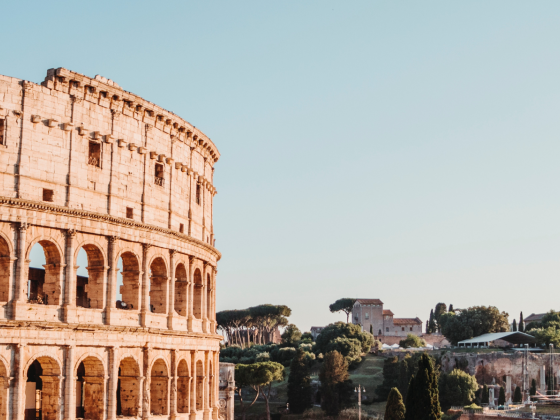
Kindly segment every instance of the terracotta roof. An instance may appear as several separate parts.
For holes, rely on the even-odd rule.
[[[392,316],[395,314],[390,310],[383,310],[383,315],[388,315]]]
[[[525,318],[524,321],[526,323],[528,322],[541,321],[543,317],[546,313],[538,314],[536,314],[532,313],[532,314]]]
[[[393,320],[393,324],[396,325],[401,325],[418,324],[422,324],[422,322],[420,319],[416,317],[417,318],[394,318]]]
[[[382,305],[383,303],[381,300],[377,299],[356,299],[356,302],[362,304],[369,304],[378,305]]]

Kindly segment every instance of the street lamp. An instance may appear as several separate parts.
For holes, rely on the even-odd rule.
[[[364,388],[359,383],[357,388],[355,388],[355,392],[358,393],[358,403],[359,415],[359,419],[357,420],[361,420],[361,394],[366,392],[365,388]]]

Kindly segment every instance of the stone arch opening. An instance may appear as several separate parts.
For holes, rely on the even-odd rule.
[[[76,399],[76,417],[88,420],[100,420],[104,418],[104,395],[105,391],[104,386],[105,378],[103,365],[99,359],[89,356],[80,363],[77,369],[76,376]]]
[[[206,289],[206,318],[210,319],[211,317],[210,315],[212,311],[211,310],[211,305],[212,301],[211,296],[211,281],[210,274],[207,274]]]
[[[10,279],[11,275],[10,264],[10,248],[8,242],[0,235],[0,302],[7,302],[11,300],[10,291]]]
[[[157,257],[152,262],[150,266],[150,290],[149,294],[150,300],[150,306],[151,312],[164,314],[167,313],[167,295],[168,281],[167,270],[165,262],[162,257]]]
[[[187,362],[183,358],[179,363],[177,371],[177,413],[189,413],[190,411],[189,403],[190,389],[190,383],[189,370]]]
[[[194,281],[193,294],[194,292],[193,301],[193,316],[198,319],[201,319],[202,315],[203,286],[201,271],[197,268],[194,273]]]
[[[41,240],[35,244],[31,248],[27,262],[27,278],[28,278],[26,294],[29,303],[52,305],[61,305],[62,275],[62,257],[57,246],[53,242],[46,240]]]
[[[187,291],[188,281],[187,272],[184,264],[180,263],[177,267],[175,271],[175,291],[174,295],[175,299],[174,306],[176,313],[182,316],[187,316]]]
[[[87,276],[79,275],[76,276],[76,306],[86,308],[104,309],[105,303],[105,283],[106,271],[104,257],[100,249],[96,245],[88,244],[81,247],[78,253],[78,261],[87,261],[86,269],[87,271]]]
[[[33,361],[27,370],[26,375],[27,378],[25,392],[25,419],[57,420],[59,417],[59,413],[61,405],[60,396],[60,367],[56,361],[52,358],[47,356],[42,356]]]
[[[167,367],[165,363],[162,359],[158,359],[152,366],[150,377],[150,413],[153,415],[168,415],[168,393],[169,381]]]
[[[119,279],[119,289],[117,295],[117,308],[121,309],[136,310],[140,309],[140,268],[138,258],[131,252],[124,252],[119,259],[119,268],[121,268],[119,275],[123,279]]]
[[[9,402],[8,401],[8,394],[9,384],[7,372],[7,369],[1,359],[0,362],[0,420],[7,420],[8,406]]]
[[[139,397],[140,393],[140,371],[137,362],[131,357],[125,357],[120,363],[118,372],[117,393],[117,415],[127,417],[137,417],[140,411],[140,401]]]
[[[196,408],[198,410],[203,410],[204,392],[204,367],[202,361],[199,360],[196,364]]]
[[[214,391],[213,393],[214,385],[214,373],[212,368],[213,366],[212,362],[209,362],[208,375],[208,406],[213,408],[214,404]]]

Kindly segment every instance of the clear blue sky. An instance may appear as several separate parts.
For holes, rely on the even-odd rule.
[[[515,316],[559,308],[560,276],[560,53],[560,3],[549,1],[390,2],[274,1],[190,1],[5,2],[2,6],[0,73],[39,82],[50,67],[64,67],[92,76],[99,74],[189,120],[213,139],[223,156],[216,166],[215,230],[217,246],[224,255],[218,266],[218,310],[268,303],[287,304],[293,309],[292,320],[303,330],[344,318],[328,312],[328,305],[340,297],[380,298],[399,317],[420,317],[423,321],[439,300],[460,307],[491,304]]]

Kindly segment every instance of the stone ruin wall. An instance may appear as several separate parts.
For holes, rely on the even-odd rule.
[[[100,77],[92,78],[62,68],[49,70],[42,85],[0,75],[0,420],[24,420],[40,406],[43,420],[86,418],[97,420],[121,417],[147,418],[216,419],[220,417],[218,400],[219,344],[222,337],[216,333],[215,308],[217,263],[221,255],[215,248],[212,215],[214,194],[213,171],[220,154],[210,139],[188,122]],[[29,269],[31,247],[39,243],[45,252],[44,281],[32,299]],[[86,250],[88,277],[84,290],[78,291],[76,271],[79,249]],[[122,260],[123,286],[117,291],[118,259]],[[120,291],[123,303],[115,299]]]

